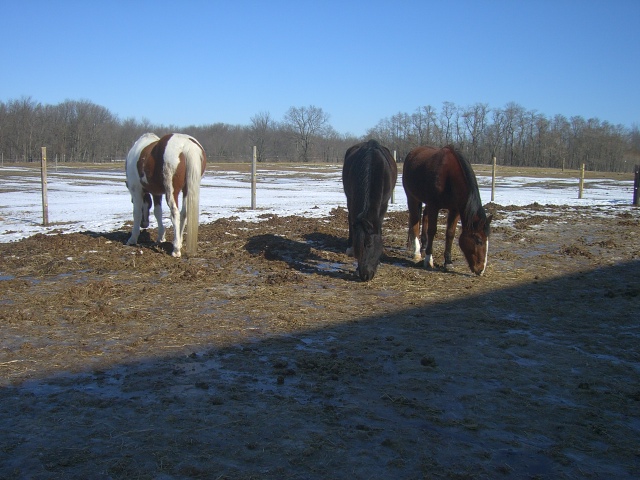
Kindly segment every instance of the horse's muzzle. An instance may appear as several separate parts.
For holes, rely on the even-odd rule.
[[[375,275],[376,271],[374,270],[370,270],[364,271],[359,268],[359,267],[356,269],[356,273],[362,281],[367,282],[373,279]]]

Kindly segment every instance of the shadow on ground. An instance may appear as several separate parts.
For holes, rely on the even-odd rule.
[[[205,344],[187,355],[175,355],[75,374],[33,380],[0,390],[0,478],[8,478],[437,478],[638,478],[640,474],[640,327],[636,313],[640,304],[640,262],[636,261],[450,301],[432,301],[387,314],[363,318],[359,313],[359,301],[384,302],[384,295],[368,295],[366,290],[337,292],[335,301],[344,304],[343,318],[334,319],[326,328],[302,329],[285,335],[263,336],[213,349]],[[298,259],[288,259],[284,252],[298,251],[309,262],[327,261],[304,244],[269,235],[252,238],[246,248],[305,272]],[[348,273],[340,271],[321,274],[350,280]]]

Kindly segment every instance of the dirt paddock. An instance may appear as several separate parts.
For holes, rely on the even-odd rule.
[[[367,284],[356,280],[353,260],[345,256],[346,212],[339,208],[323,219],[267,216],[257,224],[229,218],[201,226],[198,255],[176,260],[168,254],[171,244],[124,246],[129,230],[39,236],[0,246],[0,327],[0,479],[195,479],[448,478],[615,479],[640,477],[640,218],[639,210],[540,206],[510,208],[489,205],[497,221],[490,242],[489,266],[484,278],[471,275],[457,246],[454,251],[455,272],[427,271],[411,262],[405,251],[406,213],[390,213],[385,224],[386,252],[376,278]],[[436,243],[436,261],[442,263],[443,235],[441,226]]]

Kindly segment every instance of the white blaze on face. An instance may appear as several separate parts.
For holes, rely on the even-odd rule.
[[[487,264],[488,260],[488,255],[489,243],[488,238],[485,245],[485,259],[483,268],[480,274],[481,275],[483,274],[486,269]]]

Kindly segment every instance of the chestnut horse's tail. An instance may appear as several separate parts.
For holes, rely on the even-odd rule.
[[[186,195],[184,200],[186,209],[186,232],[187,236],[186,241],[186,247],[189,255],[193,255],[197,252],[199,221],[199,214],[200,182],[206,166],[206,155],[203,148],[193,137],[189,137],[190,141],[185,148],[184,152],[186,160]]]

